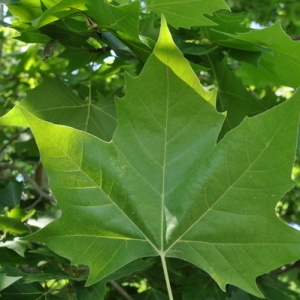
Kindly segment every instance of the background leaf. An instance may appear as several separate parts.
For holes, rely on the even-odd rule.
[[[235,75],[234,71],[230,70],[225,57],[222,62],[214,63],[216,60],[213,54],[208,56],[217,79],[218,85],[217,107],[220,112],[227,112],[225,121],[219,136],[219,138],[223,137],[230,130],[240,124],[241,121],[247,116],[253,116],[265,111],[273,105],[266,105],[265,101],[256,97],[248,91],[246,89],[239,78]],[[277,104],[274,100],[273,106]]]
[[[35,18],[37,18],[42,12],[40,3],[34,0],[23,0],[21,1],[10,1],[10,4],[7,5],[11,13],[19,18],[23,23],[30,22]]]
[[[33,27],[26,30],[35,30],[38,28],[42,27],[41,30],[54,38],[58,39],[62,43],[66,43],[66,40],[74,39],[74,42],[68,44],[71,45],[76,41],[80,43],[77,31],[71,32],[70,31],[68,36],[63,38],[61,30],[54,30],[53,23],[58,20],[62,20],[68,16],[81,16],[83,19],[87,17],[94,22],[96,27],[91,30],[90,35],[96,31],[110,31],[116,36],[138,55],[140,60],[145,61],[151,52],[151,48],[148,44],[149,40],[145,39],[140,39],[139,32],[139,2],[137,1],[118,6],[114,6],[103,0],[99,1],[96,6],[95,6],[93,1],[87,0],[81,3],[73,0],[63,0],[48,10],[33,22]],[[84,25],[87,27],[86,21]]]
[[[21,199],[22,189],[22,184],[17,182],[9,182],[5,187],[1,187],[0,192],[1,203],[0,206],[2,213],[7,205],[9,207],[14,207],[14,206],[19,204]]]
[[[0,291],[1,291],[15,282],[21,278],[23,277],[15,277],[7,276],[4,274],[0,274]]]
[[[145,2],[147,3],[146,8],[154,12],[159,16],[163,14],[165,15],[169,23],[176,28],[181,27],[186,28],[190,28],[193,26],[200,26],[215,25],[215,23],[211,21],[203,15],[210,15],[214,12],[221,9],[228,9],[228,6],[225,1],[221,0],[215,0],[207,2],[200,1],[194,0],[188,0],[180,2],[180,4],[175,0],[149,0]]]
[[[257,68],[252,65],[246,64],[245,67],[251,77],[251,82],[258,86],[265,84],[273,84],[290,86],[295,88],[299,86],[300,83],[298,74],[300,69],[300,60],[298,54],[300,47],[300,43],[296,41],[292,41],[290,37],[282,30],[280,23],[277,23],[261,30],[253,30],[248,32],[235,34],[225,34],[236,40],[241,41],[255,45],[258,50],[262,49],[262,55]]]

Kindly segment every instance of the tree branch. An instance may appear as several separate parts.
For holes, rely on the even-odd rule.
[[[4,151],[4,149],[12,143],[19,138],[20,134],[24,133],[30,129],[27,128],[25,129],[14,136],[6,143],[2,145],[2,147],[0,149],[0,153]]]
[[[284,266],[271,272],[271,274],[277,276],[287,272],[291,270],[292,269],[296,268],[300,268],[300,260],[299,260],[294,263],[289,265]]]
[[[132,300],[134,299],[119,285],[116,281],[112,280],[108,282],[121,294],[119,295],[121,295],[125,298],[123,299]]]
[[[6,169],[17,171],[23,176],[26,181],[27,182],[36,190],[41,197],[49,200],[53,202],[56,202],[55,198],[43,191],[40,187],[25,171],[18,167],[10,164],[3,164],[1,165],[0,166],[0,171],[3,170],[8,170]]]

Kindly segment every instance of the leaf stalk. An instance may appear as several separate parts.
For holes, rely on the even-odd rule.
[[[162,265],[165,279],[168,293],[169,300],[174,300],[171,286],[169,277],[168,272],[165,256],[164,254],[159,255],[161,256]]]

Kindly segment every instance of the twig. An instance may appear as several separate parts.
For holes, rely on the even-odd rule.
[[[3,145],[0,149],[0,153],[4,151],[4,149],[12,143],[19,138],[20,134],[24,133],[29,130],[28,129],[27,127],[26,129],[25,129],[16,135],[11,138],[7,143],[3,144]]]
[[[108,282],[125,298],[123,299],[132,300],[134,299],[119,285],[116,281],[112,280]]]
[[[0,171],[2,170],[6,170],[6,169],[18,171],[24,178],[38,193],[42,198],[45,198],[51,201],[56,202],[55,198],[43,191],[37,183],[29,176],[27,174],[25,171],[18,167],[10,164],[3,164],[1,165],[0,166]],[[38,198],[37,202],[39,200]]]
[[[284,266],[271,272],[271,274],[277,276],[287,272],[294,268],[300,268],[300,260],[299,260],[294,263],[290,265]]]
[[[26,206],[26,210],[30,210],[35,207],[38,203],[42,201],[43,198],[40,194],[40,197],[33,203],[27,207]]]

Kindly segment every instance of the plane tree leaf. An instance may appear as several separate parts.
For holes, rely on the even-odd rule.
[[[123,48],[128,46],[140,60],[145,61],[151,53],[151,40],[144,37],[140,39],[139,30],[139,17],[140,5],[138,1],[118,6],[111,5],[104,0],[98,1],[96,6],[93,0],[87,0],[83,2],[79,2],[75,0],[63,0],[45,11],[40,17],[32,21],[32,26],[26,29],[21,35],[28,36],[28,31],[35,31],[40,27],[40,31],[70,47],[74,47],[74,44],[83,43],[79,40],[89,38],[89,36],[93,36],[97,38],[96,31],[103,31],[107,34],[113,33],[111,38],[117,41]],[[84,18],[89,17],[96,25],[91,27],[88,33],[88,27],[85,21],[81,23],[85,26],[85,31],[80,32],[79,39],[77,33],[69,29],[66,30],[66,24],[58,23],[55,27],[55,21],[59,20],[61,21],[67,17],[75,18],[81,15]],[[113,48],[110,42],[108,46],[112,48],[118,55],[118,51],[123,49]],[[54,30],[57,26],[58,30]],[[127,51],[131,52],[128,48]]]
[[[229,69],[226,58],[221,61],[221,63],[213,63],[217,60],[213,54],[209,54],[209,59],[212,65],[218,84],[218,89],[217,106],[218,110],[222,112],[227,111],[226,118],[219,136],[221,138],[227,132],[238,125],[247,116],[253,116],[262,112],[278,103],[274,101],[273,105],[269,105],[260,99],[254,97],[243,85],[240,78],[237,77],[234,72]]]
[[[229,12],[223,10],[216,12],[208,18],[216,24],[213,26],[204,26],[199,29],[209,40],[217,42],[223,46],[229,47],[233,49],[243,50],[249,52],[256,52],[260,53],[261,49],[258,49],[253,45],[244,41],[237,40],[226,34],[229,33],[229,34],[244,33],[251,31],[251,29],[241,25],[244,21],[245,17],[243,14],[233,14]]]
[[[180,2],[179,4],[177,0],[149,0],[145,2],[147,3],[146,8],[150,10],[159,15],[164,14],[170,24],[176,28],[181,27],[186,28],[190,28],[193,26],[202,26],[217,25],[206,16],[204,15],[212,15],[216,11],[222,9],[228,9],[228,6],[225,1],[221,0],[204,1],[192,0],[188,0]]]
[[[126,75],[126,97],[117,100],[118,124],[111,142],[106,142],[88,133],[69,127],[47,122],[34,115],[30,108],[19,105],[19,110],[26,120],[34,134],[41,153],[42,160],[49,177],[49,182],[62,210],[62,216],[41,230],[31,235],[30,240],[42,242],[59,254],[71,260],[73,264],[85,264],[91,267],[87,285],[92,285],[129,263],[141,257],[160,256],[165,271],[167,271],[166,258],[183,259],[206,271],[224,291],[226,284],[231,284],[257,296],[263,296],[255,283],[256,277],[282,265],[299,259],[300,233],[277,218],[274,211],[275,204],[293,184],[290,175],[294,160],[300,107],[300,91],[284,103],[253,118],[246,118],[217,143],[224,117],[211,105],[213,94],[204,92],[190,66],[173,42],[163,18],[160,36],[156,46],[139,76],[135,78]]]
[[[245,16],[242,14],[233,15],[226,11],[219,11],[208,17],[211,21],[215,22],[216,26],[205,26],[201,28],[201,32],[210,40],[230,49],[229,55],[238,60],[243,62],[240,68],[236,71],[237,75],[243,79],[244,84],[249,85],[254,85],[257,87],[263,87],[267,85],[284,85],[297,88],[300,83],[298,74],[300,70],[300,62],[298,54],[300,47],[299,41],[293,41],[283,30],[280,23],[278,22],[271,26],[259,30],[247,28],[242,25]]]
[[[298,54],[300,50],[300,45],[299,41],[293,41],[282,29],[280,23],[276,23],[269,27],[259,30],[243,30],[232,20],[226,19],[223,14],[218,14],[218,19],[215,15],[212,19],[220,25],[209,28],[205,28],[206,35],[213,40],[217,41],[222,45],[242,50],[250,50],[254,52],[262,52],[256,67],[253,63],[245,63],[237,72],[243,79],[246,84],[259,86],[270,85],[284,85],[296,88],[300,85],[299,74],[300,68],[300,59]],[[234,25],[236,25],[236,30],[232,30]]]
[[[300,80],[298,75],[300,70],[300,59],[298,54],[300,50],[300,45],[299,41],[293,41],[282,29],[280,23],[273,24],[274,25],[261,30],[255,30],[245,33],[233,35],[230,36],[240,41],[244,41],[252,44],[256,44],[258,48],[265,49],[269,49],[269,51],[263,51],[262,54],[259,65],[255,72],[249,73],[253,76],[257,76],[261,77],[260,72],[262,72],[263,77],[263,81],[272,84],[274,80],[274,72],[277,76],[277,80],[273,83],[289,86],[296,88],[300,85]],[[254,68],[251,64],[250,68]]]
[[[41,27],[70,15],[78,15],[82,14],[83,17],[87,16],[96,18],[97,24],[98,26],[112,29],[116,31],[118,30],[126,32],[130,35],[135,36],[138,34],[138,26],[139,4],[136,2],[131,3],[120,6],[114,6],[103,0],[98,1],[97,6],[93,5],[94,2],[90,0],[79,2],[75,0],[63,0],[47,10],[38,18],[33,21],[33,26],[37,28]]]

